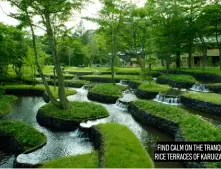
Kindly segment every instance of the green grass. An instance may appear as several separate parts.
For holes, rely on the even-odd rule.
[[[28,91],[34,90],[45,91],[45,89],[44,85],[34,85],[36,86],[30,85],[24,85],[21,84],[17,85],[6,85],[4,86],[5,90],[30,90]],[[49,86],[51,90],[51,91],[56,98],[58,98],[58,89],[56,86],[55,91],[53,86]],[[69,95],[73,95],[77,93],[75,90],[67,90],[66,88],[66,93],[67,97]]]
[[[187,72],[202,73],[209,73],[219,75],[221,75],[221,72],[219,67],[206,67],[204,72],[202,69],[203,68],[183,68],[179,69],[179,70]]]
[[[209,84],[206,85],[210,86],[214,86],[221,87],[221,83],[213,83]]]
[[[4,116],[9,113],[11,108],[10,103],[18,98],[14,97],[16,96],[8,95],[0,95],[0,118]]]
[[[163,104],[151,101],[147,101],[139,100],[134,102],[135,105],[142,109],[147,111],[149,113],[162,118],[178,123],[181,131],[181,133],[187,141],[213,142],[218,141],[218,143],[221,139],[221,136],[220,129],[214,126],[214,125],[207,121],[202,119],[201,118],[189,113],[183,109],[178,107]],[[209,169],[213,167],[215,168],[219,168],[221,167],[221,163],[219,162],[211,162],[207,164]]]
[[[138,139],[127,127],[119,124],[113,123],[110,123],[106,124],[100,124],[95,127],[99,130],[100,134],[101,132],[102,142],[101,149],[103,157],[101,162],[102,168],[154,168],[153,163],[151,159]]]
[[[46,142],[47,138],[46,137],[43,133],[41,133],[32,127],[22,122],[16,121],[9,121],[1,120],[0,123],[0,133],[6,136],[12,137],[13,138],[18,142],[20,146],[22,146],[24,151],[26,151],[36,147]]]
[[[97,168],[99,167],[98,160],[98,153],[95,151],[89,154],[86,154],[74,156],[65,157],[59,158],[48,162],[42,163],[44,164],[40,167],[43,168]]]
[[[162,85],[158,84],[154,81],[150,82],[152,83],[145,82],[147,83],[142,83],[138,88],[138,89],[146,91],[155,92],[164,92],[170,89],[171,88],[167,85]]]
[[[104,95],[113,96],[118,96],[118,97],[122,96],[122,91],[126,89],[128,87],[117,85],[113,86],[115,85],[108,83],[104,83],[106,84],[97,84],[89,91],[96,93]]]
[[[115,75],[115,79],[122,80],[139,80],[140,78],[140,76],[136,75]],[[85,76],[81,76],[84,77],[99,78],[111,79],[113,77],[110,75],[83,75]]]
[[[73,120],[79,122],[86,120],[94,119],[103,117],[107,117],[109,114],[107,110],[102,106],[94,103],[86,102],[79,102],[75,101],[77,102],[70,102],[71,104],[71,108],[64,110],[59,109],[50,103],[47,104],[40,108],[40,109],[44,111],[46,115],[52,117],[60,119],[69,120]]]
[[[167,75],[166,74],[162,75],[158,78],[162,78],[171,80],[181,82],[186,82],[197,83],[197,81],[193,76],[187,75],[181,75],[171,74]]]
[[[80,84],[85,85],[90,83],[90,81],[82,80],[65,80],[66,85],[68,83]]]
[[[139,108],[143,109],[152,114],[156,116],[161,117],[168,120],[173,121],[179,124],[182,134],[187,140],[188,141],[220,141],[221,139],[221,135],[219,130],[214,126],[210,123],[204,120],[203,120],[196,116],[189,113],[181,108],[174,106],[167,105],[151,101],[147,101],[139,100],[134,102],[134,104],[138,106]]]
[[[202,93],[196,92],[198,93],[188,93],[184,94],[184,96],[190,98],[203,101],[209,102],[217,104],[221,104],[221,94],[209,93]]]

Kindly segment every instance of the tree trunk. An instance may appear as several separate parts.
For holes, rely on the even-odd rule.
[[[36,45],[36,40],[34,30],[32,25],[31,20],[27,11],[26,10],[26,15],[27,15],[29,20],[29,24],[32,34],[32,39],[33,47],[34,51],[35,63],[37,67],[37,70],[42,79],[43,82],[47,93],[52,104],[56,106],[60,105],[59,104],[59,103],[53,95],[46,80],[42,70],[41,69],[41,68],[38,61],[38,57]]]
[[[189,45],[188,54],[188,59],[189,57],[188,63],[188,67],[191,68],[192,66],[192,45]]]
[[[115,75],[114,68],[115,62],[116,53],[115,49],[116,51],[115,46],[116,45],[115,42],[116,44],[115,40],[116,36],[115,38],[115,32],[112,24],[112,31],[111,38],[112,46],[111,44],[112,48],[112,53],[111,66],[112,80],[113,85],[115,85]]]
[[[55,39],[52,28],[51,23],[50,17],[49,13],[46,12],[45,15],[46,27],[47,33],[49,40],[50,47],[52,52],[53,60],[55,64],[55,66],[58,82],[58,94],[60,102],[58,103],[60,103],[59,107],[64,110],[70,108],[70,106],[69,102],[66,97],[65,91],[65,87],[63,74],[61,70],[60,61],[57,54],[56,47]]]
[[[219,48],[219,61],[220,71],[221,69],[221,45]]]
[[[165,66],[164,61],[163,57],[162,59],[161,57],[161,66],[165,67],[163,66]]]
[[[202,64],[202,68],[204,72],[205,70],[206,63],[207,55],[207,48],[204,44],[203,49],[203,53]]]
[[[181,63],[180,56],[180,51],[177,51],[176,54],[176,67],[179,68],[180,68],[181,64],[179,63]]]

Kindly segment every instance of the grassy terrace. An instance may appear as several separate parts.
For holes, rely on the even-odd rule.
[[[10,112],[10,107],[11,109],[10,103],[18,98],[14,97],[16,96],[8,95],[0,95],[0,118],[4,116]]]
[[[158,84],[154,81],[150,82],[152,83],[145,82],[147,83],[142,83],[138,88],[138,89],[146,91],[155,92],[164,92],[170,89],[171,88],[167,85],[162,85]]]
[[[43,91],[43,92],[45,91],[45,87],[42,85],[34,85],[36,86],[30,85],[24,85],[18,84],[20,85],[15,84],[17,85],[5,85],[4,88],[6,90],[26,90],[30,91],[35,90]],[[55,91],[53,86],[50,86],[51,91],[56,98],[58,98],[58,89],[56,86]],[[66,95],[71,95],[76,94],[76,91],[74,90],[67,90],[66,88]]]
[[[139,100],[134,102],[135,105],[142,109],[147,111],[147,112],[159,117],[172,121],[173,121],[179,124],[181,132],[184,137],[187,141],[209,141],[207,142],[219,141],[221,140],[221,136],[220,129],[219,129],[207,121],[204,120],[196,116],[189,113],[181,108],[163,104],[158,103],[151,101],[147,101]],[[209,168],[214,167],[221,167],[221,163],[219,162],[212,162],[207,164]]]
[[[40,167],[43,168],[97,168],[99,167],[98,160],[98,153],[95,151],[89,154],[85,154],[76,156],[74,156],[59,158],[48,162],[42,163],[44,164]]]
[[[65,84],[72,83],[85,85],[91,83],[89,81],[83,80],[65,80]]]
[[[206,67],[204,72],[202,69],[203,68],[183,68],[179,69],[179,70],[187,72],[202,73],[209,73],[219,75],[221,75],[221,71],[220,71],[219,67]]]
[[[115,85],[108,83],[106,84],[97,84],[89,91],[96,93],[104,95],[113,96],[119,96],[119,98],[122,94],[122,91],[126,89],[128,87],[117,85],[113,86]]]
[[[60,119],[69,120],[71,120],[79,122],[86,120],[94,119],[97,118],[106,117],[109,115],[107,111],[103,106],[92,103],[86,102],[71,102],[71,108],[66,110],[63,110],[59,109],[50,103],[40,108],[42,110],[47,114],[45,115],[52,117]]]
[[[138,139],[126,126],[123,126],[119,124],[114,123],[110,123],[108,124],[100,124],[95,128],[99,130],[100,134],[101,132],[102,142],[101,146],[102,156],[101,167],[104,168],[150,168],[154,167],[151,159]]]
[[[203,101],[208,102],[214,103],[217,104],[221,104],[221,94],[209,93],[187,93],[185,94],[184,95],[184,96],[190,98]]]
[[[46,136],[38,131],[32,127],[22,122],[14,121],[9,121],[1,120],[0,123],[0,134],[6,136],[11,137],[17,141],[24,151],[26,151],[36,147],[42,144],[46,143]]]
[[[139,80],[140,78],[140,76],[136,75],[115,75],[115,79],[122,80]],[[85,75],[81,77],[97,78],[103,78],[110,79],[113,77],[110,75]]]
[[[170,80],[182,82],[187,82],[196,83],[197,82],[193,76],[187,75],[183,75],[169,74],[170,75],[163,74],[165,75],[161,75],[159,78],[169,79]]]
[[[142,109],[147,111],[147,112],[159,117],[161,117],[165,119],[173,121],[179,124],[180,126],[181,131],[184,137],[189,141],[218,141],[221,139],[221,135],[219,130],[214,126],[210,123],[206,121],[201,119],[198,117],[187,112],[181,108],[173,106],[157,103],[158,102],[148,101],[139,100],[134,102],[135,105]]]

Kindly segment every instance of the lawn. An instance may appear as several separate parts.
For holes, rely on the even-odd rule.
[[[22,151],[26,151],[41,145],[42,144],[46,143],[47,138],[46,137],[43,133],[41,133],[32,127],[22,122],[16,121],[9,121],[1,120],[0,123],[0,134],[3,136],[9,137],[15,139],[19,144],[22,148]]]
[[[151,101],[147,101],[139,100],[132,103],[136,104],[135,105],[142,109],[147,111],[147,112],[159,117],[161,117],[168,120],[173,121],[179,124],[182,134],[187,141],[220,141],[221,139],[221,135],[220,130],[210,123],[196,116],[189,113],[181,108],[174,106],[167,105]]]
[[[116,123],[108,123],[106,124],[100,124],[96,126],[96,128],[101,134],[102,139],[101,150],[102,157],[99,159],[103,160],[101,162],[101,168],[152,168],[154,167],[153,163],[151,159],[138,139],[127,127]]]
[[[80,155],[75,156],[71,156],[58,158],[54,160],[48,162],[42,163],[44,164],[40,167],[43,168],[97,168],[99,167],[98,160],[98,153],[95,151],[92,152],[92,153]]]
[[[94,103],[86,102],[79,102],[75,101],[77,102],[70,102],[72,107],[66,110],[62,110],[49,103],[40,108],[47,116],[65,120],[71,120],[79,122],[86,120],[95,119],[109,116],[109,114],[107,110],[102,106]]]
[[[16,96],[8,95],[0,95],[0,118],[4,116],[9,113],[11,108],[10,103],[18,98],[14,97]]]
[[[196,92],[198,93],[188,93],[184,94],[184,96],[189,98],[203,101],[208,102],[214,103],[217,104],[221,104],[221,94],[209,93],[202,93]]]
[[[115,79],[122,80],[139,80],[140,78],[140,76],[136,75],[115,75]],[[113,77],[110,75],[85,75],[81,77],[83,77],[83,78],[85,77],[88,78],[86,77],[91,78],[101,78],[110,79]]]
[[[158,84],[154,81],[153,81],[150,83],[146,82],[141,84],[138,88],[138,89],[146,91],[155,92],[164,92],[170,89],[171,88],[167,85],[164,85]]]
[[[159,78],[168,79],[169,80],[181,82],[184,82],[197,83],[197,81],[193,76],[187,75],[183,75],[171,74],[167,75],[166,74],[159,76]]]
[[[114,85],[110,83],[107,83],[103,84],[96,84],[90,91],[90,92],[97,93],[103,95],[114,96],[118,96],[118,97],[122,96],[122,91],[126,89],[128,87],[118,85]]]

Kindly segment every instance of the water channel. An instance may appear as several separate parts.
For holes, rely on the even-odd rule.
[[[57,131],[49,129],[42,127],[37,123],[36,118],[37,110],[45,104],[41,97],[19,97],[12,105],[12,112],[3,119],[10,119],[22,121],[32,126],[47,136],[47,144],[42,148],[32,153],[25,155],[19,155],[17,160],[24,162],[34,164],[47,161],[52,160],[58,157],[62,157],[67,156],[88,153],[93,150],[93,146],[88,137],[78,129],[74,131],[66,132]],[[164,133],[157,130],[148,126],[142,125],[133,118],[124,107],[120,106],[117,104],[106,104],[96,103],[103,105],[108,111],[110,115],[109,117],[99,120],[86,122],[81,124],[81,126],[88,127],[95,124],[101,123],[114,122],[122,124],[128,126],[140,140],[149,154],[153,157],[153,152],[157,141],[172,141],[173,138]],[[4,153],[0,151],[0,167],[2,168],[13,167],[13,162],[16,155]],[[75,89],[78,93],[75,95],[67,97],[71,101],[86,101],[90,102],[87,98],[87,93],[88,91],[83,88]],[[180,163],[161,163],[157,162],[154,167],[158,168],[162,167],[165,168],[174,168],[185,167]],[[120,100],[125,101],[131,101],[137,99],[133,92],[124,92],[124,97]]]

